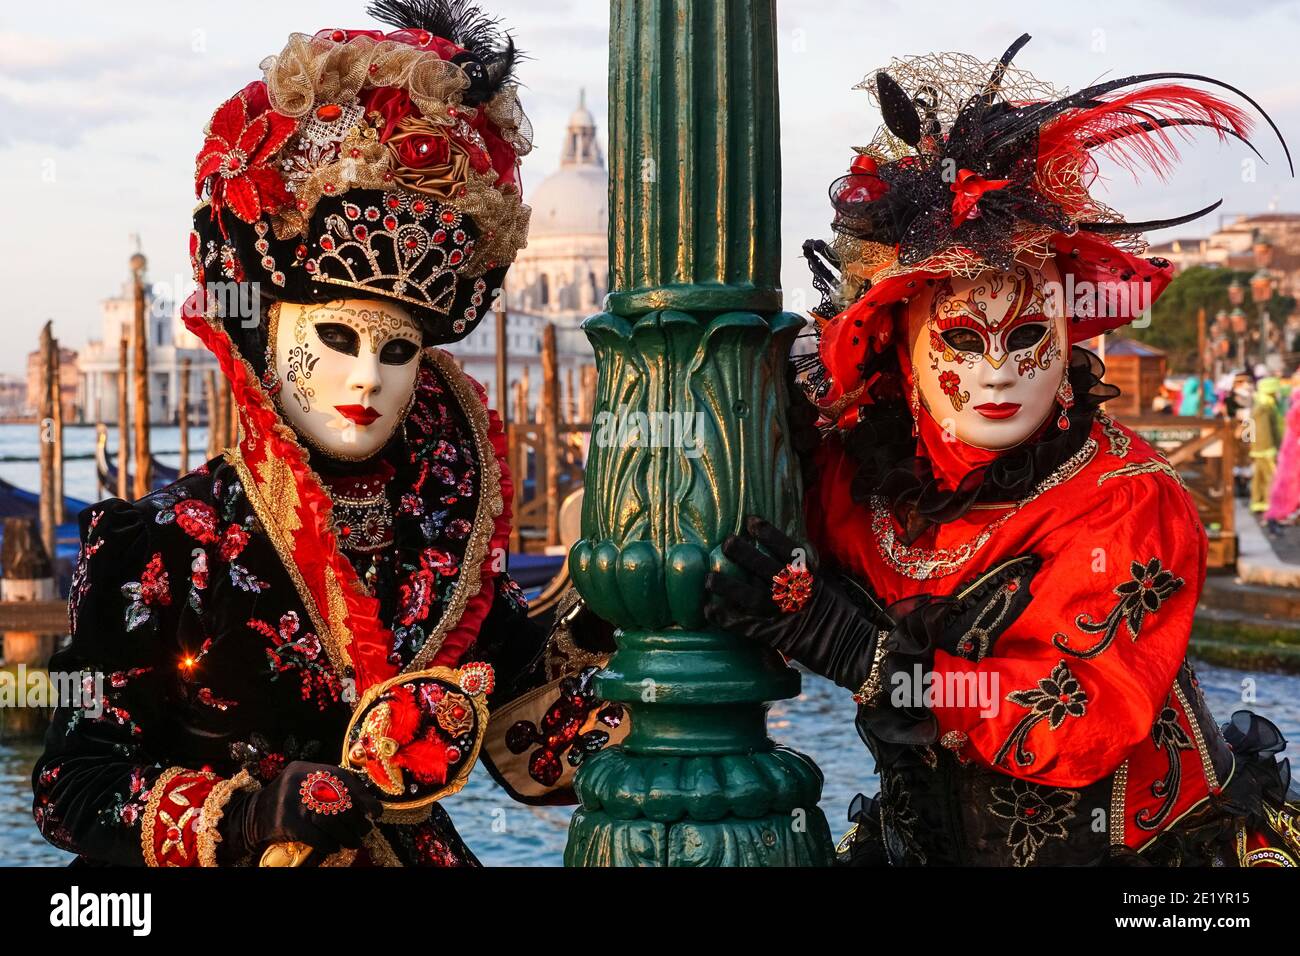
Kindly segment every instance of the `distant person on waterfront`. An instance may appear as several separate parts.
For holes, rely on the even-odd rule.
[[[1178,415],[1185,417],[1199,417],[1212,407],[1214,392],[1213,384],[1209,379],[1203,380],[1194,375],[1188,377],[1183,384]]]
[[[1281,390],[1281,380],[1272,376],[1267,376],[1257,380],[1250,413],[1251,433],[1248,443],[1250,460],[1252,465],[1250,507],[1251,512],[1262,515],[1268,510],[1282,432],[1283,421],[1277,400]]]
[[[1300,366],[1292,374],[1289,406],[1286,412],[1284,425],[1279,443],[1275,474],[1265,518],[1271,532],[1278,533],[1281,525],[1294,524],[1300,511],[1300,390]]]

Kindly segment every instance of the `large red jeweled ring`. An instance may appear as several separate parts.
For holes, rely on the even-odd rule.
[[[322,770],[310,773],[302,781],[299,791],[301,801],[308,810],[325,815],[333,815],[345,812],[352,807],[351,796],[345,784],[337,776]]]
[[[772,577],[772,599],[783,612],[792,613],[802,610],[811,595],[813,576],[807,569],[791,563]]]

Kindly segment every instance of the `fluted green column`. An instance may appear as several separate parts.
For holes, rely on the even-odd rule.
[[[811,759],[773,743],[766,731],[767,702],[797,695],[800,677],[769,649],[708,627],[703,616],[705,574],[726,564],[718,546],[751,513],[761,514],[800,538],[801,483],[785,426],[785,356],[803,320],[780,309],[780,175],[775,18],[773,0],[612,0],[610,61],[611,277],[607,311],[585,321],[598,366],[596,419],[585,484],[582,537],[569,554],[573,580],[593,610],[619,627],[618,649],[597,682],[600,696],[628,705],[633,729],[622,745],[587,757],[576,778],[581,806],[572,819],[565,859],[568,865],[824,865],[832,855],[828,826],[817,806],[823,778]]]

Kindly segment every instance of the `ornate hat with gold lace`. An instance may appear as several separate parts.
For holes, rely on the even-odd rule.
[[[392,32],[335,29],[291,36],[283,51],[262,61],[264,79],[250,84],[215,110],[196,161],[196,192],[206,199],[195,212],[191,253],[199,283],[258,282],[262,296],[301,303],[359,296],[400,301],[422,322],[427,345],[456,341],[473,330],[526,238],[530,210],[521,200],[518,162],[529,151],[531,132],[516,95],[512,72],[517,55],[511,38],[502,38],[495,22],[463,0],[383,0],[372,5],[369,13],[398,28]]]
[[[1252,99],[1224,82],[1196,74],[1159,72],[1118,78],[1065,95],[1010,64],[1031,37],[1023,35],[995,62],[953,53],[898,59],[861,82],[880,109],[885,123],[868,146],[858,147],[849,173],[831,184],[835,240],[806,242],[805,252],[824,300],[814,312],[820,327],[819,357],[800,362],[811,374],[807,385],[826,418],[848,428],[884,381],[873,378],[872,359],[898,338],[895,309],[923,280],[956,275],[972,278],[989,269],[1006,271],[1017,258],[1055,260],[1069,289],[1087,290],[1092,300],[1067,303],[1071,342],[1078,342],[1127,324],[1144,311],[1173,277],[1169,261],[1143,257],[1142,232],[1188,222],[1217,209],[1221,200],[1195,212],[1161,220],[1128,222],[1089,193],[1098,173],[1097,152],[1135,172],[1142,167],[1163,175],[1178,157],[1174,136],[1199,126],[1246,143],[1251,124],[1244,110],[1186,82],[1206,84],[1234,92],[1258,111],[1282,140],[1275,124]]]

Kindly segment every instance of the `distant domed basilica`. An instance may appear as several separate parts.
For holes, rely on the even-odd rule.
[[[489,314],[471,335],[449,349],[462,361],[467,372],[487,388],[493,408],[508,404],[513,419],[514,405],[513,389],[527,366],[531,407],[536,408],[541,384],[540,355],[542,331],[548,322],[556,325],[558,366],[562,385],[581,382],[582,366],[594,366],[593,352],[579,326],[583,319],[600,310],[608,275],[608,176],[593,117],[580,92],[578,105],[568,121],[561,152],[560,168],[532,187],[525,181],[525,200],[532,209],[528,242],[511,268],[506,281],[508,374],[511,392],[504,403],[497,394],[495,318]]]

